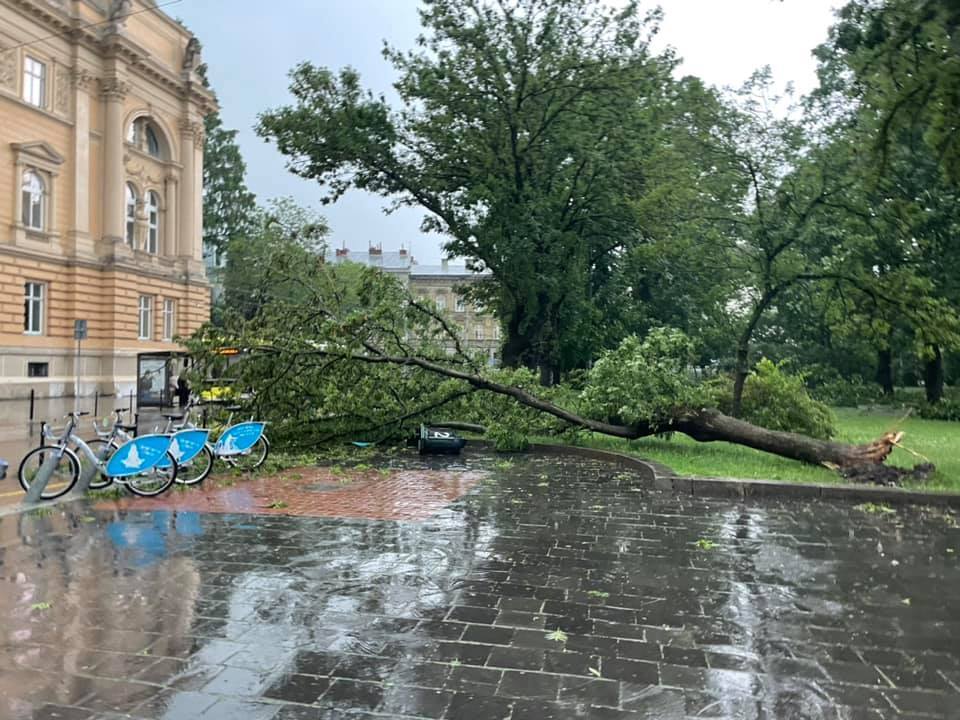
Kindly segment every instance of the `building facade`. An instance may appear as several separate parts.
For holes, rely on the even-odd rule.
[[[137,387],[137,357],[144,353],[162,354],[179,349],[173,338],[190,333],[209,318],[210,296],[202,255],[203,116],[216,108],[215,99],[198,77],[199,44],[185,28],[158,9],[154,0],[0,0],[0,397],[24,397],[33,388],[39,396],[127,392]],[[79,369],[75,364],[74,321],[87,320],[88,335],[81,345]],[[80,387],[73,380],[80,369]]]
[[[408,251],[404,250],[384,252],[380,246],[372,246],[365,252],[344,249],[328,250],[325,257],[328,262],[353,262],[378,268],[398,278],[409,290],[412,295],[435,302],[438,308],[447,312],[462,330],[462,340],[468,348],[484,352],[492,365],[498,361],[501,342],[499,322],[493,314],[464,299],[458,289],[483,277],[481,273],[473,272],[463,265],[456,265],[444,260],[438,265],[420,265]]]

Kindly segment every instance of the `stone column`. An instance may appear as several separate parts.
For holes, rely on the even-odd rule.
[[[89,236],[90,226],[90,202],[91,198],[90,173],[90,101],[89,90],[94,77],[84,70],[77,68],[71,74],[74,99],[74,185],[72,232],[75,248],[78,254],[93,254],[93,247]]]
[[[105,103],[104,143],[103,229],[103,238],[113,245],[123,245],[125,232],[125,191],[124,149],[125,129],[123,125],[124,108],[123,103],[127,90],[127,83],[114,76],[104,79],[102,87],[102,92]]]
[[[161,254],[166,257],[176,257],[178,253],[177,242],[179,227],[178,204],[179,204],[178,191],[179,185],[177,176],[171,171],[166,177],[164,195],[164,211],[162,217],[163,223],[162,232],[163,236]]]
[[[187,259],[192,257],[197,225],[197,210],[199,206],[200,185],[197,180],[197,167],[195,145],[197,138],[202,135],[201,124],[194,120],[181,121],[180,154],[182,168],[180,176],[178,209],[179,215],[179,235],[176,254]]]

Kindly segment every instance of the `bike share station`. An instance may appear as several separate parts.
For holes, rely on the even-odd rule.
[[[123,424],[124,408],[116,408],[112,426],[100,428],[93,422],[96,438],[86,441],[76,434],[81,418],[90,414],[76,408],[66,416],[67,423],[59,435],[43,422],[41,433],[41,446],[33,449],[22,459],[18,472],[19,485],[26,491],[25,504],[32,504],[61,497],[72,490],[77,496],[118,482],[139,496],[156,496],[167,490],[176,482],[186,485],[198,484],[209,475],[216,458],[233,467],[255,469],[261,466],[269,453],[269,442],[264,433],[265,423],[251,419],[233,424],[233,414],[242,409],[238,406],[225,406],[230,416],[215,443],[211,442],[211,430],[195,426],[192,419],[196,404],[191,397],[180,414],[164,414],[167,423],[163,431],[137,436],[137,424]],[[180,360],[179,372],[184,372],[186,353],[149,353],[138,355],[138,407],[171,405],[173,360]],[[77,389],[80,385],[79,363],[80,344],[87,334],[86,320],[74,322],[77,344]],[[47,489],[59,468],[58,484]]]

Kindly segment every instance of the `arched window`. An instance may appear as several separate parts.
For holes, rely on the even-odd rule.
[[[145,133],[146,139],[146,147],[148,154],[156,158],[161,158],[161,146],[155,131],[151,125],[147,124]]]
[[[158,252],[159,236],[159,197],[156,192],[150,191],[147,196],[148,231],[147,238],[147,252],[155,254]]]
[[[44,230],[45,202],[45,184],[40,175],[32,169],[28,169],[23,173],[22,182],[22,221],[24,226],[30,229],[39,230]]]
[[[127,141],[140,150],[146,152],[152,157],[163,160],[167,159],[163,144],[161,140],[162,134],[149,117],[139,117],[132,121],[128,129]]]
[[[135,248],[135,237],[136,209],[138,198],[136,190],[131,184],[126,183],[125,228],[125,241],[131,248]]]

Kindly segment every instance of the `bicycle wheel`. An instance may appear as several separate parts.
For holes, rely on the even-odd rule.
[[[178,466],[172,455],[168,451],[167,456],[170,464],[164,468],[153,468],[143,473],[128,477],[124,481],[128,489],[137,496],[150,497],[157,496],[169,489],[176,480],[178,470]]]
[[[100,438],[96,438],[85,442],[88,446],[101,461],[105,461],[118,446],[115,442],[109,442]],[[112,484],[113,480],[103,472],[99,472],[94,475],[89,484],[88,488],[92,490],[104,489]],[[88,462],[88,458],[83,458],[81,464],[82,466],[84,461]]]
[[[249,450],[239,454],[227,456],[223,458],[226,462],[235,468],[245,471],[251,471],[256,469],[263,465],[269,453],[269,442],[264,434],[257,441]]]
[[[202,482],[210,473],[212,469],[214,460],[213,453],[208,445],[204,445],[201,451],[189,461],[179,465],[177,473],[176,482],[185,485],[193,485]]]
[[[69,450],[64,450],[58,459],[50,477],[40,497],[45,500],[55,499],[70,491],[79,477],[80,471],[80,465],[76,456]],[[30,451],[21,461],[18,472],[19,482],[24,491],[28,492],[41,467],[52,455],[60,452],[60,448],[53,446],[41,446]]]

